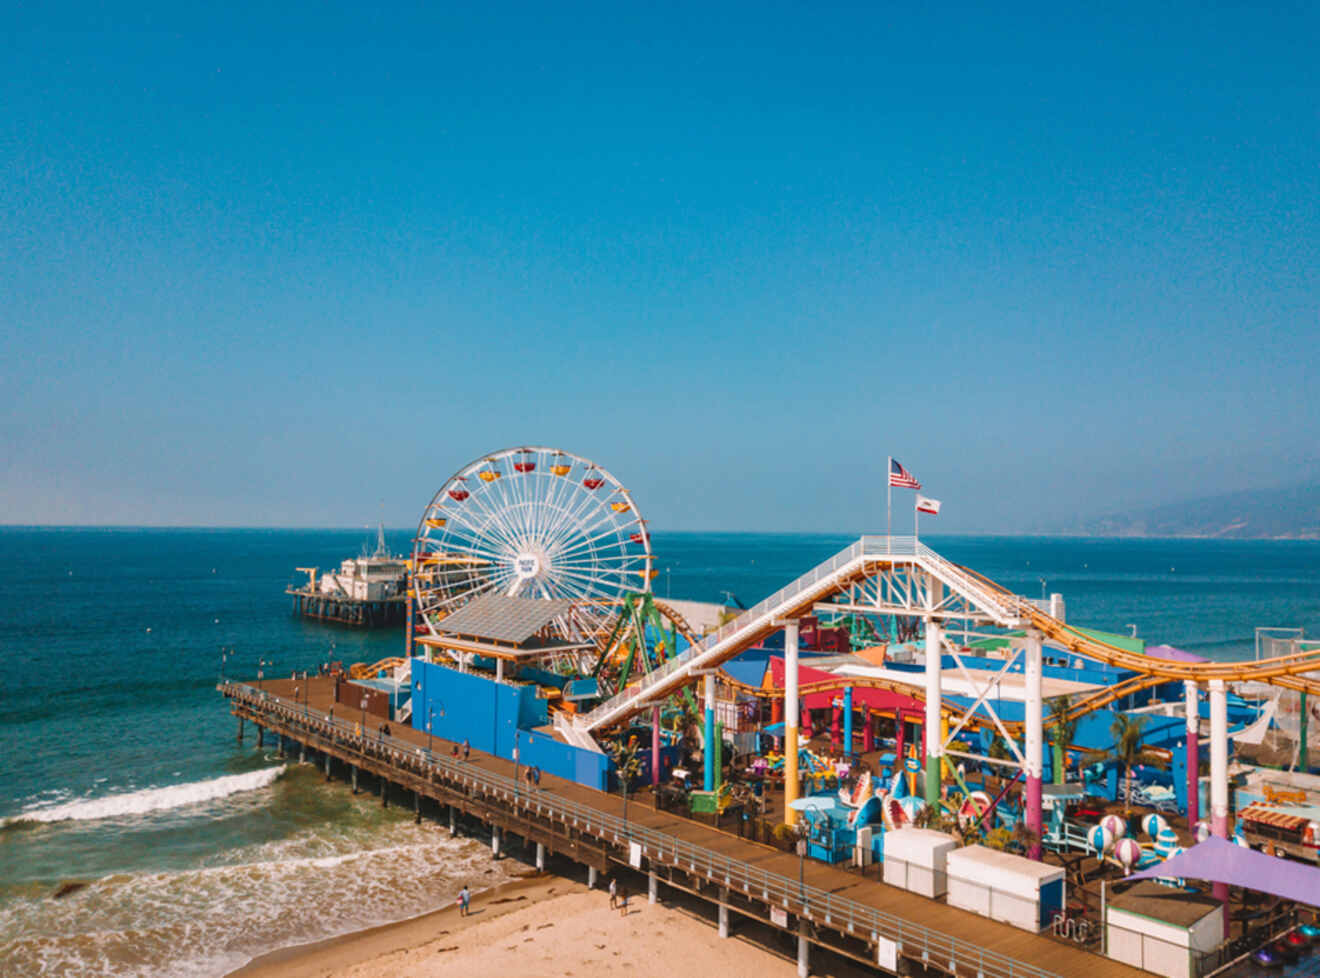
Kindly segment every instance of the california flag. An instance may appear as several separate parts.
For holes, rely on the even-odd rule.
[[[916,497],[916,511],[933,515],[938,515],[942,503],[938,500],[925,497],[918,494]]]

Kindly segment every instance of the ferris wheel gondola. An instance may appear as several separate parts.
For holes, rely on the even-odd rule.
[[[477,459],[444,482],[424,513],[413,546],[415,613],[432,633],[442,619],[474,598],[489,593],[518,597],[562,599],[572,602],[572,611],[557,618],[553,628],[562,641],[598,644],[608,636],[625,594],[649,591],[654,574],[649,532],[629,492],[609,473],[590,460],[551,448],[523,445]]]

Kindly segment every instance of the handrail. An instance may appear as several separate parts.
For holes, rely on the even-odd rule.
[[[1061,978],[1056,974],[857,902],[730,857],[568,799],[541,791],[530,796],[514,778],[466,764],[388,735],[371,735],[351,722],[304,704],[301,709],[243,683],[223,679],[217,687],[225,696],[295,721],[314,721],[361,743],[358,754],[371,757],[369,749],[426,762],[433,772],[472,782],[507,798],[523,798],[564,821],[583,822],[618,844],[637,842],[649,858],[661,858],[745,892],[759,891],[762,900],[823,922],[841,932],[882,937],[897,942],[904,955],[974,966],[984,978]]]

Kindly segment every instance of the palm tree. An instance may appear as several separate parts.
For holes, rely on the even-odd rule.
[[[1117,712],[1111,727],[1111,734],[1114,738],[1114,745],[1109,755],[1122,763],[1125,769],[1125,814],[1131,815],[1131,793],[1132,768],[1150,755],[1142,743],[1146,716],[1135,717],[1127,713]]]
[[[1072,705],[1070,695],[1065,694],[1052,700],[1053,711],[1048,729],[1052,750],[1052,760],[1053,780],[1054,784],[1063,784],[1065,780],[1065,761],[1067,748],[1072,744],[1075,738],[1079,722],[1079,717],[1068,717]]]

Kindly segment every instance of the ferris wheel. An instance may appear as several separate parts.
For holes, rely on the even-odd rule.
[[[436,493],[425,511],[415,539],[412,563],[417,614],[425,628],[433,632],[441,619],[476,597],[490,593],[529,598],[564,599],[573,602],[570,612],[557,618],[552,627],[562,639],[575,642],[604,642],[626,594],[649,591],[653,572],[649,532],[630,494],[613,476],[590,460],[551,447],[521,446],[486,455],[453,474]]]

